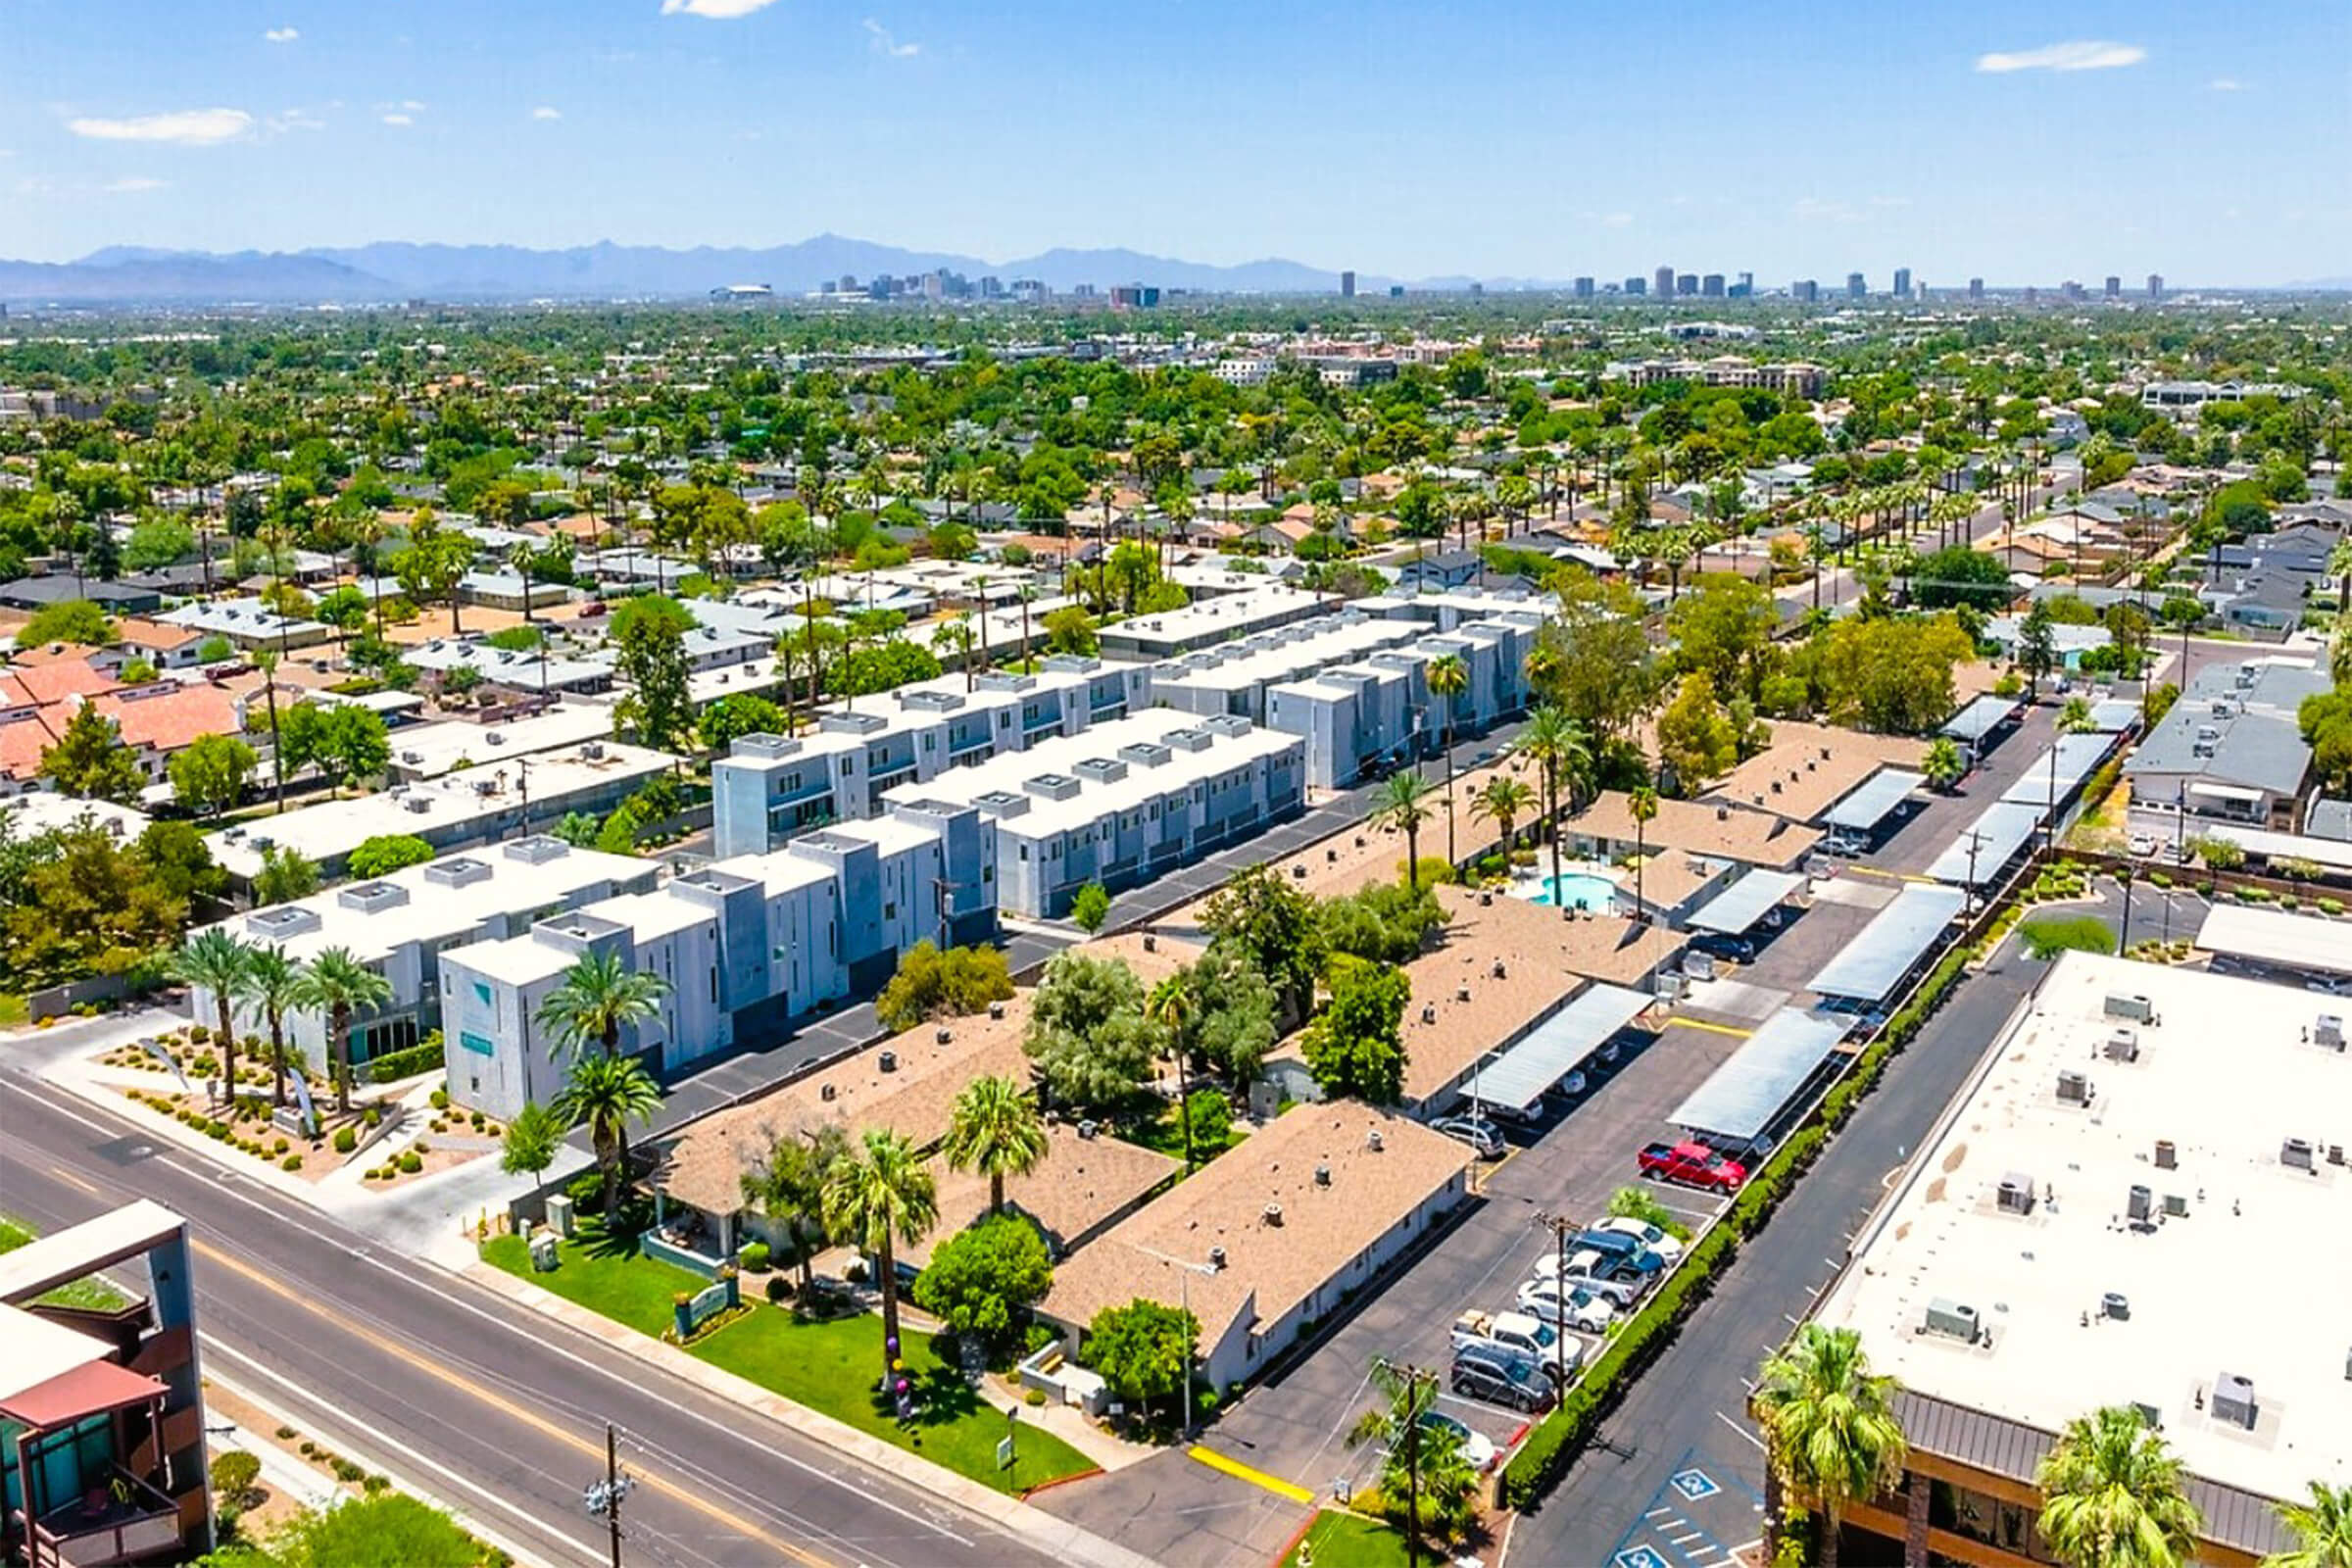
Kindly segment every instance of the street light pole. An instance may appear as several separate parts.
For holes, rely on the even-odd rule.
[[[1569,1235],[1577,1227],[1565,1217],[1540,1209],[1534,1217],[1535,1224],[1551,1232],[1555,1243],[1555,1289],[1560,1299],[1565,1300],[1567,1293],[1565,1279],[1566,1246]],[[1555,1370],[1557,1381],[1555,1396],[1564,1396],[1567,1380],[1566,1352],[1568,1337],[1563,1320],[1555,1315],[1552,1325],[1555,1336]]]
[[[1180,1313],[1185,1321],[1186,1342],[1181,1394],[1181,1438],[1189,1443],[1194,1435],[1192,1384],[1197,1336],[1189,1305],[1189,1277],[1194,1274],[1212,1275],[1217,1271],[1211,1264],[1189,1261],[1137,1243],[1138,1251],[1175,1267],[1179,1270]]]

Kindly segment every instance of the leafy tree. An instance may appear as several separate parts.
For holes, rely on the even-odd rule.
[[[1659,713],[1655,727],[1655,740],[1661,766],[1672,771],[1684,795],[1695,794],[1708,782],[1729,772],[1740,760],[1740,728],[1717,697],[1713,681],[1706,673],[1694,671],[1682,677],[1674,697]]]
[[[986,1342],[1002,1342],[1026,1319],[1029,1309],[1051,1290],[1053,1273],[1049,1251],[1037,1225],[1024,1215],[993,1212],[938,1246],[914,1284],[915,1301],[956,1333]]]
[[[1008,1000],[1014,991],[1003,951],[989,946],[953,947],[944,952],[925,938],[901,955],[896,972],[875,1001],[877,1019],[888,1029],[901,1032],[937,1017],[976,1013],[994,1002]]]
[[[1923,761],[1923,774],[1932,789],[1949,792],[1967,772],[1966,758],[1957,742],[1948,736],[1937,736],[1929,746]]]
[[[1410,884],[1372,882],[1352,893],[1329,898],[1319,906],[1323,945],[1330,953],[1377,962],[1403,964],[1419,955],[1430,934],[1444,923],[1444,912],[1433,890]]]
[[[341,1499],[326,1511],[305,1509],[274,1530],[260,1544],[238,1544],[200,1559],[209,1568],[478,1568],[486,1549],[442,1512],[405,1494],[389,1492]]]
[[[79,825],[23,841],[6,830],[13,817],[0,813],[0,976],[10,990],[26,990],[106,973],[120,973],[178,939],[186,918],[188,894],[181,889],[184,876],[155,876],[145,854],[128,852],[86,818]]]
[[[1805,652],[1820,710],[1831,721],[1883,733],[1923,734],[1938,727],[1953,710],[1953,669],[1975,657],[1974,643],[1949,612],[1924,618],[1842,618],[1822,629]]]
[[[1386,1511],[1405,1531],[1407,1562],[1417,1561],[1420,1544],[1427,1535],[1455,1536],[1466,1528],[1473,1510],[1480,1476],[1464,1456],[1461,1437],[1455,1429],[1430,1422],[1442,1393],[1436,1374],[1397,1366],[1384,1359],[1373,1362],[1369,1376],[1376,1401],[1347,1434],[1349,1446],[1375,1443],[1384,1449],[1379,1485]]]
[[[554,1162],[570,1124],[551,1106],[534,1102],[526,1103],[507,1125],[501,1146],[500,1168],[505,1174],[536,1177]]]
[[[2176,1568],[2192,1560],[2200,1516],[2186,1495],[2184,1471],[2162,1438],[2132,1406],[2111,1406],[2070,1421],[2037,1468],[2036,1483],[2044,1496],[2037,1529],[2052,1553],[2070,1568]]]
[[[823,1207],[827,1229],[872,1258],[881,1293],[886,1378],[896,1370],[900,1341],[897,1272],[894,1263],[894,1244],[920,1242],[938,1222],[934,1180],[910,1141],[903,1133],[869,1128],[858,1145],[834,1163],[825,1182]]]
[[[610,634],[616,650],[616,674],[631,688],[615,709],[616,731],[630,736],[639,744],[659,750],[680,750],[693,724],[685,636],[695,622],[675,600],[654,594],[629,600],[612,616]]]
[[[1140,1296],[1123,1306],[1102,1308],[1088,1326],[1084,1344],[1087,1361],[1117,1398],[1147,1407],[1185,1388],[1199,1333],[1198,1321],[1189,1313]]]
[[[751,734],[788,734],[792,723],[777,704],[753,694],[735,693],[721,697],[703,710],[696,729],[704,747],[715,753],[725,753],[735,740]]]
[[[264,850],[260,866],[251,881],[256,904],[270,905],[289,902],[306,897],[318,890],[320,875],[318,865],[289,846],[272,846]]]
[[[1073,899],[1070,912],[1073,922],[1090,935],[1099,931],[1108,916],[1111,898],[1099,882],[1090,881],[1078,890]]]
[[[580,1053],[568,1064],[565,1083],[552,1106],[567,1125],[586,1125],[603,1174],[603,1209],[608,1217],[616,1214],[628,1159],[628,1125],[651,1117],[661,1104],[661,1089],[638,1059],[607,1054]]]
[[[1010,1077],[985,1074],[968,1082],[954,1101],[942,1152],[953,1169],[984,1173],[990,1181],[990,1211],[997,1214],[1004,1209],[1004,1184],[1007,1176],[1024,1176],[1035,1170],[1051,1151],[1046,1128],[1035,1101]]]
[[[2009,604],[2015,593],[2008,580],[2008,570],[1998,558],[1964,545],[1955,545],[1922,559],[1911,575],[1912,597],[1922,608],[1939,610],[1968,605],[1987,613],[1997,612]]]
[[[208,665],[230,661],[235,657],[235,646],[225,637],[217,634],[207,638],[199,644],[195,660],[199,665]]]
[[[1316,902],[1292,886],[1276,866],[1262,861],[1237,872],[1205,903],[1201,923],[1212,939],[1211,952],[1223,948],[1238,955],[1274,986],[1288,1020],[1302,1020],[1311,1006],[1314,988],[1323,966],[1325,951]]]
[[[635,808],[625,801],[605,818],[593,835],[593,848],[602,853],[626,856],[635,855],[638,835],[642,825]]]
[[[1231,946],[1213,943],[1200,958],[1172,978],[1183,999],[1177,1005],[1153,1007],[1153,1018],[1167,1031],[1175,1053],[1193,1070],[1213,1070],[1226,1084],[1239,1087],[1254,1079],[1264,1055],[1276,1041],[1280,1003],[1273,987],[1250,960]]]
[[[1856,1331],[1809,1322],[1762,1366],[1752,1403],[1766,1443],[1768,1460],[1790,1494],[1821,1517],[1820,1562],[1827,1568],[1838,1568],[1840,1516],[1851,1505],[1868,1502],[1901,1480],[1908,1444],[1892,1408],[1896,1386],[1892,1378],[1872,1374]]]
[[[162,890],[170,898],[184,904],[196,897],[219,898],[226,889],[226,874],[215,863],[204,836],[189,822],[162,819],[149,822],[132,846],[131,858],[143,879]]]
[[[113,622],[99,606],[87,600],[70,600],[47,605],[34,612],[15,637],[18,649],[29,650],[55,644],[88,647],[111,647],[120,639]]]
[[[305,766],[313,766],[337,794],[344,785],[380,774],[390,760],[390,743],[384,720],[370,710],[348,704],[331,706],[303,701],[288,709],[279,720],[277,750],[285,771],[296,771]]]
[[[210,994],[216,1009],[216,1038],[220,1052],[220,1082],[223,1093],[234,1094],[236,1057],[235,1004],[246,991],[251,975],[255,950],[224,927],[217,926],[187,938],[167,961],[166,972],[174,980]]]
[[[145,786],[146,777],[135,753],[122,742],[118,724],[92,705],[84,704],[76,709],[56,741],[41,753],[37,770],[63,793],[76,798],[105,800],[119,804],[134,803]]]
[[[2187,847],[2192,855],[2210,870],[2230,871],[2242,868],[2246,858],[2244,848],[2234,840],[2218,835],[2204,835],[2190,841]]]
[[[1307,1065],[1317,1084],[1330,1096],[1352,1096],[1375,1104],[1390,1105],[1401,1100],[1406,1059],[1400,1033],[1401,1016],[1410,995],[1410,982],[1400,969],[1340,956],[1332,959],[1332,996],[1323,1012],[1308,1026],[1302,1045]]]
[[[237,803],[259,760],[256,752],[242,741],[226,735],[201,735],[172,758],[167,768],[177,801],[199,817],[215,817]]]
[[[1023,1046],[1053,1099],[1086,1112],[1116,1116],[1134,1104],[1152,1073],[1157,1041],[1144,1010],[1145,993],[1133,971],[1122,959],[1094,957],[1066,949],[1052,957],[1033,997]]]
[[[1639,595],[1626,584],[1602,581],[1578,567],[1562,567],[1549,584],[1559,603],[1558,614],[1540,631],[1530,672],[1542,701],[1555,705],[1604,742],[1620,736],[1654,704],[1658,687],[1656,660],[1645,626],[1646,610]]]
[[[2037,599],[2021,623],[2015,661],[2029,677],[2031,699],[2037,697],[2039,683],[2058,668],[2059,659],[2055,643],[2054,616],[2047,601]]]
[[[1374,806],[1367,818],[1368,825],[1380,829],[1392,829],[1401,833],[1406,841],[1406,875],[1408,886],[1418,890],[1418,832],[1431,814],[1428,803],[1429,786],[1416,770],[1406,767],[1389,775],[1375,795]]]
[[[2299,1544],[2293,1549],[2267,1557],[2262,1568],[2352,1568],[2352,1487],[2333,1487],[2315,1481],[2309,1484],[2309,1501],[2278,1504],[2276,1512]]]
[[[1041,625],[1052,653],[1091,656],[1099,652],[1100,643],[1096,620],[1080,607],[1071,604],[1050,612],[1042,618]]]
[[[159,516],[143,520],[132,527],[122,553],[122,564],[134,573],[172,565],[196,552],[196,540],[193,528],[178,519]]]
[[[926,648],[906,639],[894,637],[869,646],[853,648],[825,669],[824,684],[828,691],[852,697],[889,691],[911,682],[935,679],[944,669],[937,656]]]
[[[670,990],[668,982],[648,970],[634,969],[618,953],[591,952],[580,956],[544,999],[536,1015],[537,1023],[563,1051],[584,1054],[592,1043],[604,1056],[617,1056],[624,1029],[657,1015],[662,1000]]]
[[[837,1121],[773,1136],[763,1160],[741,1178],[746,1203],[756,1204],[773,1221],[780,1221],[793,1244],[803,1295],[813,1287],[813,1256],[827,1242],[824,1213],[825,1184],[832,1169],[851,1153],[847,1131]]]
[[[356,956],[347,947],[337,946],[323,950],[307,966],[297,1004],[305,1010],[326,1014],[328,1054],[336,1090],[338,1114],[350,1113],[352,1024],[360,1013],[386,1005],[393,997],[390,982]]]
[[[434,858],[432,847],[419,837],[394,834],[370,836],[355,847],[348,858],[348,869],[353,878],[366,879],[378,878],[409,866],[424,863]]]
[[[475,550],[473,541],[465,534],[443,529],[429,509],[419,510],[411,525],[409,546],[392,557],[389,564],[405,594],[418,604],[446,603],[450,612],[452,634],[462,633],[462,599],[457,586],[472,565]]]
[[[1704,573],[1695,579],[1690,590],[1675,601],[1667,615],[1668,634],[1677,667],[1708,676],[1717,692],[1757,698],[1777,659],[1772,637],[1780,622],[1774,600],[1768,589],[1735,573]]]

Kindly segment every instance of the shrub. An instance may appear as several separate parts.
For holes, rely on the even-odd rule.
[[[290,1144],[287,1138],[281,1136],[272,1140],[271,1152],[282,1155],[289,1150]]]
[[[451,1100],[445,1088],[433,1090],[428,1101],[435,1111],[447,1110]]]
[[[281,1425],[275,1429],[274,1437],[281,1442],[287,1442],[295,1440],[298,1436],[298,1431],[290,1426]]]
[[[423,1163],[422,1156],[414,1149],[402,1152],[398,1159],[398,1171],[404,1174],[415,1174],[421,1171]]]
[[[369,1495],[374,1495],[388,1489],[391,1484],[389,1477],[381,1474],[370,1474],[366,1476],[362,1484],[365,1492]]]
[[[286,1154],[280,1162],[281,1169],[291,1173],[303,1169],[303,1155],[297,1152]]]
[[[764,1289],[765,1298],[772,1304],[780,1304],[789,1298],[794,1289],[792,1280],[787,1275],[777,1274],[769,1277],[766,1281]]]
[[[755,1241],[742,1248],[740,1254],[740,1266],[744,1271],[754,1273],[763,1273],[767,1271],[771,1261],[771,1249],[765,1241]]]
[[[361,1481],[365,1475],[364,1468],[355,1462],[339,1456],[333,1460],[332,1469],[338,1480],[348,1484]]]
[[[564,1193],[578,1213],[592,1213],[601,1209],[604,1188],[602,1173],[592,1170],[575,1177],[564,1187]]]
[[[357,1130],[347,1125],[337,1129],[333,1137],[333,1150],[339,1154],[350,1154],[355,1151],[358,1140]]]
[[[368,1129],[374,1129],[380,1125],[382,1115],[381,1106],[371,1105],[366,1109],[363,1120]]]
[[[243,1449],[230,1449],[218,1454],[211,1463],[210,1476],[213,1491],[225,1506],[240,1507],[259,1480],[262,1463],[257,1455]]]
[[[1025,1391],[1023,1397],[1023,1403],[1033,1407],[1042,1407],[1047,1401],[1047,1397],[1042,1390],[1031,1388]]]

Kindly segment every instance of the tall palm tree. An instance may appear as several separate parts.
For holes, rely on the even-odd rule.
[[[392,988],[387,978],[365,965],[346,946],[324,949],[304,970],[304,982],[298,1004],[307,1010],[324,1012],[328,1019],[328,1054],[335,1081],[338,1114],[348,1114],[351,1104],[351,1069],[350,1029],[353,1018],[360,1011],[381,1006],[392,999]]]
[[[279,730],[279,710],[275,689],[275,673],[280,660],[276,652],[262,649],[255,654],[254,662],[264,679],[271,747],[271,762],[276,812],[281,813],[285,810],[285,768]]]
[[[983,1172],[990,1180],[990,1213],[1004,1210],[1005,1178],[1031,1173],[1050,1152],[1046,1129],[1035,1101],[1009,1076],[984,1075],[969,1082],[955,1100],[942,1152],[953,1169]]]
[[[603,1175],[603,1209],[609,1220],[614,1213],[628,1157],[627,1124],[646,1119],[661,1105],[661,1090],[639,1061],[627,1056],[582,1054],[570,1063],[565,1084],[552,1105],[568,1124],[586,1124]]]
[[[616,1055],[624,1028],[654,1015],[669,988],[667,982],[649,971],[633,969],[615,953],[587,953],[577,959],[544,1000],[535,1018],[562,1049],[580,1052],[593,1042],[606,1056]]]
[[[2352,1487],[2333,1487],[2315,1481],[2309,1484],[2309,1503],[2281,1503],[2277,1510],[2281,1521],[2302,1544],[2295,1550],[2275,1554],[2265,1559],[2264,1568],[2352,1568]]]
[[[1377,1396],[1375,1404],[1361,1416],[1347,1435],[1349,1446],[1375,1442],[1387,1449],[1381,1478],[1382,1493],[1394,1502],[1394,1489],[1401,1485],[1404,1494],[1403,1530],[1407,1566],[1419,1564],[1425,1512],[1421,1496],[1435,1470],[1446,1468],[1449,1448],[1455,1465],[1464,1470],[1458,1435],[1426,1419],[1438,1409],[1440,1391],[1436,1375],[1380,1359],[1373,1361],[1368,1379]]]
[[[883,1129],[868,1129],[860,1146],[847,1153],[831,1167],[824,1186],[823,1210],[827,1227],[834,1235],[850,1240],[874,1259],[881,1293],[885,1335],[885,1378],[889,1376],[899,1344],[900,1329],[894,1249],[896,1242],[918,1243],[938,1221],[934,1179],[906,1135]]]
[[[1637,828],[1637,852],[1635,860],[1637,919],[1646,919],[1646,906],[1643,895],[1643,870],[1646,858],[1645,825],[1659,813],[1659,800],[1655,789],[1645,784],[1635,788],[1629,796],[1628,808]]]
[[[1496,823],[1503,851],[1507,856],[1514,847],[1514,830],[1517,822],[1535,803],[1535,793],[1527,784],[1506,774],[1496,774],[1470,800],[1470,811],[1474,818],[1486,817]]]
[[[2190,1560],[2201,1519],[2185,1493],[2182,1467],[2160,1435],[2131,1406],[2109,1406],[2070,1422],[2040,1465],[2035,1479],[2044,1498],[2037,1527],[2049,1549],[2070,1568],[2177,1568]]]
[[[1426,799],[1429,787],[1420,774],[1408,767],[1389,775],[1375,798],[1375,808],[1367,819],[1375,827],[1392,827],[1403,832],[1407,846],[1406,865],[1408,885],[1418,891],[1418,832],[1430,814]]]
[[[1427,668],[1426,681],[1431,697],[1445,702],[1443,741],[1446,764],[1446,790],[1445,801],[1447,834],[1447,858],[1449,865],[1457,862],[1454,834],[1455,811],[1454,807],[1452,744],[1458,698],[1469,689],[1470,677],[1466,664],[1460,657],[1448,654],[1433,661]]]
[[[1196,1166],[1190,1104],[1190,1066],[1184,1047],[1184,1028],[1196,1010],[1196,995],[1188,973],[1180,972],[1157,980],[1146,998],[1145,1015],[1162,1034],[1177,1067],[1177,1107],[1185,1145],[1186,1173],[1190,1175]]]
[[[1808,1323],[1761,1368],[1754,1401],[1772,1466],[1788,1492],[1822,1516],[1820,1561],[1824,1568],[1838,1568],[1839,1518],[1849,1505],[1868,1501],[1900,1480],[1907,1452],[1907,1442],[1891,1407],[1896,1385],[1892,1378],[1872,1373],[1855,1330]]]
[[[272,1072],[272,1107],[282,1107],[286,1102],[286,1070],[289,1058],[282,1026],[287,1012],[299,1007],[305,985],[302,968],[288,957],[281,946],[271,945],[251,949],[239,996],[263,1013],[270,1031],[269,1051]]]
[[[824,1214],[825,1187],[831,1171],[851,1152],[846,1133],[839,1123],[828,1122],[811,1131],[807,1129],[774,1138],[764,1163],[741,1177],[745,1201],[756,1203],[772,1219],[782,1218],[795,1247],[803,1295],[813,1285],[813,1255],[827,1239]]]
[[[1547,704],[1536,709],[1519,740],[1519,749],[1538,763],[1544,797],[1544,811],[1549,841],[1552,883],[1556,890],[1562,872],[1559,827],[1561,809],[1560,787],[1581,755],[1584,764],[1589,765],[1590,752],[1577,722],[1558,707]]]
[[[242,993],[254,950],[223,927],[215,927],[185,939],[168,960],[168,971],[172,979],[210,993],[216,1004],[222,1096],[233,1099],[236,1061],[234,1004]]]

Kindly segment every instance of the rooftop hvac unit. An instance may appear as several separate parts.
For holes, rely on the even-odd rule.
[[[2154,1163],[2156,1168],[2168,1170],[2176,1169],[2178,1165],[2176,1144],[2171,1140],[2156,1140],[2154,1152]]]
[[[2316,1154],[2314,1147],[2310,1141],[2299,1138],[2286,1138],[2281,1144],[2280,1160],[2283,1165],[2308,1171],[2316,1170]]]
[[[2030,1173],[2012,1172],[2003,1177],[1997,1191],[1997,1205],[2000,1210],[2020,1214],[2030,1214],[2034,1206],[2034,1185]]]
[[[2314,1044],[2342,1053],[2346,1048],[2346,1039],[2343,1020],[2339,1015],[2324,1014],[2319,1016],[2313,1030],[2312,1037]]]
[[[1303,881],[1307,874],[1306,866],[1295,864],[1292,868],[1292,875],[1295,880]]]
[[[1091,1140],[1097,1137],[1099,1130],[1098,1122],[1091,1118],[1080,1120],[1076,1129],[1078,1137],[1084,1140]]]
[[[2129,1321],[2131,1314],[2128,1298],[2123,1293],[2107,1292],[2102,1295],[2100,1312],[2101,1317],[2120,1321]]]
[[[837,1098],[837,1086],[830,1082],[820,1085],[820,1102],[831,1102]]]
[[[2188,1211],[2188,1200],[2185,1195],[2168,1193],[2163,1200],[2163,1212],[2167,1218],[2184,1218]]]
[[[1157,950],[1155,934],[1147,932],[1142,937],[1142,949],[1148,953],[1155,953]]]
[[[2142,1024],[2153,1025],[2157,1020],[2152,1003],[2144,995],[2109,994],[2105,999],[2103,1010],[2106,1016],[2130,1019]]]
[[[1491,973],[1494,978],[1502,979],[1507,977],[1507,966],[1505,958],[1497,957],[1493,962]]]
[[[1494,897],[1492,890],[1482,890],[1479,896],[1479,906],[1484,907],[1492,907]]]
[[[1421,1011],[1421,1022],[1426,1025],[1435,1023],[1437,1015],[1437,1010],[1434,1003],[1425,1002],[1424,1005]]]
[[[2157,1406],[2143,1402],[2133,1401],[2133,1408],[2142,1420],[2143,1424],[2151,1430],[2160,1430],[2162,1426],[2161,1411]]]
[[[886,1074],[897,1071],[898,1061],[897,1054],[894,1051],[884,1050],[879,1053],[877,1065],[880,1071]]]
[[[1471,990],[1467,984],[1457,987],[1456,994],[1456,1002],[1467,1003],[1471,1000]]]
[[[2131,1062],[2135,1061],[2139,1051],[2135,1029],[2121,1026],[2110,1033],[2104,1046],[2104,1054],[2110,1061]]]
[[[1337,863],[1338,859],[1338,853],[1337,849],[1326,849],[1326,856],[1327,864]]]
[[[2133,1185],[2129,1190],[2127,1210],[2129,1219],[2135,1223],[2144,1223],[2152,1219],[2154,1203],[2152,1189],[2141,1185]]]
[[[1261,1212],[1261,1218],[1267,1226],[1279,1227],[1283,1222],[1283,1206],[1277,1202],[1267,1202]]]
[[[2057,1082],[2057,1097],[2061,1103],[2087,1105],[2092,1098],[2093,1091],[2085,1075],[2078,1071],[2060,1071]]]
[[[1936,1298],[1932,1300],[1926,1310],[1920,1332],[1941,1335],[1973,1345],[1978,1343],[1983,1331],[1977,1308],[1945,1298]]]
[[[2251,1379],[2225,1372],[2216,1378],[2211,1404],[2212,1412],[2216,1419],[2249,1431],[2256,1429],[2258,1416],[2258,1404]]]
[[[1208,1251],[1208,1263],[1212,1269],[1219,1270],[1226,1266],[1227,1255],[1225,1248],[1221,1246],[1212,1246]]]

